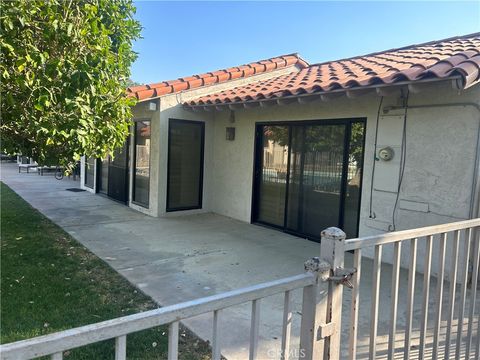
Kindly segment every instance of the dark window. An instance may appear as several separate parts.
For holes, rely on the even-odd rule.
[[[135,167],[133,189],[133,201],[144,206],[148,207],[149,203],[150,166],[150,151],[151,147],[150,143],[151,135],[151,125],[150,121],[136,121],[134,127],[135,127],[134,140],[134,161]]]
[[[129,164],[129,155],[128,157],[129,146],[128,137],[122,148],[117,148],[114,152],[113,157],[110,158],[108,169],[108,196],[120,202],[124,203],[128,203],[128,190]]]
[[[204,123],[192,121],[170,119],[169,126],[168,173],[167,211],[185,210],[201,208],[202,204],[203,176],[204,127]]]
[[[343,228],[348,237],[357,237],[360,202],[365,123],[361,120],[326,120],[289,123],[258,124],[256,130],[256,160],[254,198],[252,216],[252,221],[279,227],[286,231],[319,240],[321,230],[331,226]]]
[[[99,159],[97,163],[97,172],[99,175],[97,179],[98,179],[98,184],[97,188],[98,192],[104,194],[108,194],[108,171],[110,155],[106,159],[102,160]]]
[[[89,157],[90,158],[86,158],[85,165],[85,177],[84,182],[85,186],[86,186],[93,189],[94,188],[94,184],[95,164],[95,158]]]
[[[258,220],[272,225],[283,226],[285,213],[286,180],[288,161],[288,127],[284,126],[266,126],[262,127],[263,135],[263,147],[257,151],[262,151],[262,160],[261,166],[258,170],[262,179],[258,184],[259,190],[262,196],[258,199]]]
[[[363,174],[364,141],[365,135],[365,123],[358,122],[351,125],[349,148],[348,166],[346,191],[345,193],[344,226],[343,230],[352,237],[358,236],[358,221],[360,213],[360,199]]]

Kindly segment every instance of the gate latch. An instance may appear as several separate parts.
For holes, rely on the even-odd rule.
[[[338,268],[334,271],[334,275],[329,277],[327,281],[332,281],[338,284],[344,285],[345,286],[351,289],[353,289],[354,286],[351,280],[353,276],[357,271],[357,269],[355,268]]]

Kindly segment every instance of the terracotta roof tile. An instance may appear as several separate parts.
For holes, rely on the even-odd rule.
[[[432,78],[444,79],[453,76],[460,76],[463,82],[463,87],[467,88],[480,82],[480,33],[473,34],[417,45],[351,58],[311,65],[303,68],[299,71],[213,94],[207,95],[191,101],[186,106],[197,106],[213,104],[226,104],[251,100],[275,99],[286,96],[292,96],[358,88],[378,84],[393,84],[405,81],[419,81]],[[265,68],[264,61],[253,64],[253,68]],[[281,59],[287,62],[294,61],[294,57],[285,57]],[[269,60],[268,67],[275,62],[275,58]]]
[[[136,86],[127,88],[127,92],[129,96],[136,97],[139,101],[155,98],[164,95],[214,84],[221,83],[232,80],[242,78],[246,78],[256,74],[266,73],[292,65],[297,65],[301,68],[305,68],[308,64],[296,54],[289,54],[244,65],[216,71],[182,78],[178,79],[145,85]]]

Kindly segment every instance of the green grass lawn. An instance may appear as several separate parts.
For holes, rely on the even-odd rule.
[[[97,322],[156,308],[157,306],[151,299],[133,286],[101,260],[76,241],[60,228],[34,209],[3,183],[0,183],[1,199],[1,320],[0,343],[7,343]],[[127,355],[129,359],[165,359],[166,355],[168,334],[167,327],[163,326],[133,334],[128,336]],[[210,350],[208,344],[198,339],[185,329],[181,327],[180,346],[180,359],[208,359]],[[114,340],[104,342],[64,352],[65,359],[114,359]]]

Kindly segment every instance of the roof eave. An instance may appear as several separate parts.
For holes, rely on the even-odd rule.
[[[350,98],[356,98],[376,90],[377,95],[384,97],[386,93],[385,89],[390,89],[394,88],[407,87],[414,92],[418,91],[416,85],[439,82],[452,82],[452,87],[458,90],[464,89],[464,78],[460,75],[442,78],[433,78],[411,81],[406,81],[389,84],[378,84],[347,89],[343,88],[325,92],[317,92],[268,98],[253,100],[226,102],[211,104],[197,104],[193,105],[186,103],[182,104],[185,109],[195,111],[220,111],[228,109],[233,110],[237,110],[243,108],[250,108],[259,106],[264,107],[269,107],[273,105],[285,105],[296,102],[305,103],[311,102],[317,100],[327,101],[340,96],[345,95]]]

